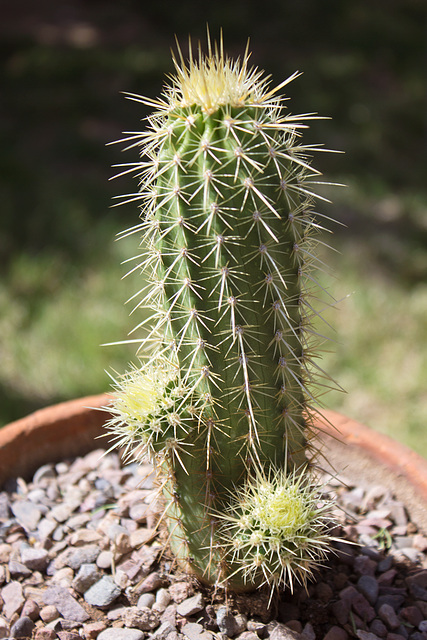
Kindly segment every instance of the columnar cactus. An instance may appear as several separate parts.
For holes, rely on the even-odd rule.
[[[158,102],[134,95],[128,97],[157,109],[148,119],[148,131],[127,135],[132,146],[140,147],[142,159],[128,168],[140,177],[140,191],[124,199],[140,202],[142,223],[131,231],[142,231],[142,271],[145,282],[137,304],[151,310],[150,323],[140,322],[145,332],[138,352],[143,364],[118,381],[109,429],[115,434],[117,444],[133,457],[148,456],[158,470],[169,530],[169,543],[177,558],[203,580],[239,589],[305,582],[315,565],[324,558],[328,545],[324,504],[320,506],[307,456],[311,435],[309,414],[316,385],[324,386],[323,372],[313,360],[317,337],[314,328],[316,285],[311,268],[319,263],[315,248],[320,224],[312,208],[314,199],[310,183],[319,175],[310,165],[311,148],[301,144],[300,132],[309,116],[292,116],[286,112],[279,92],[297,73],[272,90],[259,71],[248,68],[248,55],[234,63],[223,52],[222,43],[213,50],[208,42],[208,55],[175,60],[176,74]]]

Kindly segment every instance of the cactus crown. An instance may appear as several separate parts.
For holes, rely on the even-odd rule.
[[[323,513],[316,509],[317,495],[312,486],[306,452],[310,442],[309,410],[314,399],[313,388],[328,386],[328,378],[312,358],[319,335],[312,325],[317,313],[314,302],[316,282],[311,269],[320,264],[316,251],[319,222],[313,211],[312,181],[320,174],[310,164],[311,147],[301,145],[299,132],[308,116],[287,115],[279,92],[297,73],[272,90],[259,70],[248,67],[248,51],[241,62],[232,62],[223,52],[222,41],[212,49],[208,38],[208,56],[200,55],[185,64],[180,49],[175,74],[160,100],[155,101],[131,94],[130,98],[157,108],[148,119],[148,132],[129,134],[130,146],[140,146],[144,159],[128,168],[140,177],[140,191],[125,198],[141,202],[142,223],[132,231],[142,231],[143,259],[139,264],[146,280],[138,305],[151,309],[150,324],[139,349],[146,363],[120,381],[109,427],[126,451],[150,456],[163,478],[161,483],[169,524],[171,546],[175,553],[202,578],[210,582],[227,581],[234,587],[292,583],[292,576],[304,583],[315,563],[325,555],[326,541]]]
[[[189,60],[186,64],[178,44],[179,61],[173,56],[177,76],[170,76],[171,84],[167,91],[167,99],[168,107],[175,108],[179,106],[186,107],[198,104],[206,114],[212,114],[221,106],[227,105],[233,107],[264,104],[283,86],[293,78],[293,76],[270,92],[265,90],[269,78],[263,78],[263,74],[254,68],[248,69],[249,53],[247,48],[242,61],[238,60],[234,61],[224,54],[222,38],[219,46],[215,43],[213,52],[208,35],[208,56],[203,56],[200,47],[198,59],[194,60],[192,53],[191,40],[189,44]]]

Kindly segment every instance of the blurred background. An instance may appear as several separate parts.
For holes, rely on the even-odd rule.
[[[0,194],[0,425],[48,404],[109,389],[108,370],[124,371],[135,350],[131,346],[100,347],[102,343],[123,340],[141,317],[129,317],[130,306],[123,303],[141,287],[135,278],[121,279],[128,269],[121,262],[137,252],[137,237],[115,242],[116,233],[139,222],[136,206],[111,207],[113,195],[132,192],[137,186],[129,176],[110,182],[115,163],[136,161],[136,150],[122,154],[119,145],[105,146],[126,131],[139,130],[147,113],[141,105],[123,99],[125,90],[156,98],[172,68],[170,53],[177,36],[185,52],[188,34],[204,43],[207,21],[214,38],[222,26],[226,50],[232,56],[242,55],[250,36],[253,64],[265,70],[276,84],[298,69],[304,74],[287,87],[290,112],[317,112],[333,119],[314,122],[305,136],[306,143],[323,143],[346,154],[318,154],[314,162],[328,182],[346,183],[347,188],[321,187],[322,194],[334,202],[318,209],[347,226],[329,225],[335,234],[329,240],[340,253],[327,253],[333,276],[320,276],[339,303],[325,315],[334,328],[318,327],[331,338],[321,364],[347,392],[329,394],[324,403],[427,454],[427,98],[427,6],[424,0],[385,0],[349,2],[342,0],[218,0],[214,3],[175,2],[124,0],[17,0],[1,3]]]

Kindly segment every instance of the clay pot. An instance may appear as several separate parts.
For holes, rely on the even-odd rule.
[[[352,420],[332,411],[324,411],[325,420],[316,423],[323,448],[322,465],[342,474],[350,481],[360,481],[388,486],[399,499],[403,501],[409,512],[412,520],[422,531],[427,532],[427,461],[405,446]],[[43,409],[0,429],[0,487],[8,478],[19,477],[30,478],[34,471],[43,464],[84,454],[95,448],[106,448],[108,440],[101,437],[106,434],[103,425],[109,414],[104,408],[108,403],[109,395],[95,395],[59,404]]]
[[[94,395],[54,405],[35,412],[0,429],[0,487],[9,478],[17,477],[30,478],[37,468],[44,464],[84,454],[96,448],[105,448],[107,444],[106,438],[99,440],[105,432],[102,426],[109,416],[108,412],[101,409],[108,403],[109,395]]]

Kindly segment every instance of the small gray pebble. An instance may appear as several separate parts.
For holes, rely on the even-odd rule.
[[[409,587],[418,586],[425,589],[427,588],[427,568],[410,575],[406,578],[406,582]]]
[[[378,614],[381,620],[385,623],[388,628],[392,630],[396,629],[400,626],[400,622],[393,607],[386,603],[381,605],[378,610]]]
[[[5,520],[9,519],[11,514],[10,513],[10,503],[8,494],[5,492],[0,492],[0,519]]]
[[[97,640],[143,640],[144,636],[145,636],[144,632],[137,629],[121,628],[110,628],[104,630],[97,636]]]
[[[21,561],[29,570],[34,571],[38,571],[43,572],[46,568],[48,563],[49,557],[47,550],[40,548],[26,547],[21,550]]]
[[[396,525],[401,526],[407,525],[408,519],[404,505],[400,502],[395,502],[391,507],[391,517],[393,518]]]
[[[182,627],[181,631],[184,635],[184,636],[190,640],[213,640],[214,635],[210,632],[205,630],[201,624],[197,623],[187,623]]]
[[[119,524],[115,523],[112,524],[112,525],[108,527],[107,534],[108,538],[112,541],[115,541],[118,536],[123,533],[128,535],[128,533],[127,529]]]
[[[57,526],[56,522],[47,518],[43,518],[38,524],[37,529],[38,539],[43,540],[50,537],[55,530]]]
[[[132,606],[126,608],[123,617],[124,625],[129,628],[136,628],[145,631],[151,631],[155,629],[159,626],[160,622],[158,615],[148,607],[140,608]]]
[[[104,478],[97,478],[95,481],[94,485],[96,489],[103,492],[109,491],[113,490],[110,482]]]
[[[96,562],[97,566],[101,569],[110,569],[112,565],[113,559],[113,553],[109,550],[105,550],[100,552],[96,560]]]
[[[69,529],[76,530],[81,528],[85,526],[92,519],[88,513],[80,513],[72,516],[67,522],[67,526]]]
[[[277,623],[274,627],[270,633],[270,640],[301,640],[301,634],[287,627],[283,624]],[[328,640],[334,640],[332,637]],[[342,639],[336,638],[336,640],[340,640]]]
[[[416,584],[412,584],[414,585],[411,585],[410,590],[413,596],[418,600],[422,601],[427,602],[427,589],[421,587]]]
[[[25,616],[30,618],[34,621],[35,621],[39,618],[40,608],[39,606],[34,600],[28,599],[25,603],[21,612],[21,617]]]
[[[60,525],[58,526],[57,526],[52,536],[53,541],[58,542],[62,541],[64,539],[65,535],[65,530],[64,526]]]
[[[35,623],[27,616],[21,616],[12,626],[10,632],[10,636],[13,638],[30,638],[35,627]]]
[[[71,587],[72,582],[74,577],[74,572],[70,567],[64,567],[56,572],[55,572],[52,578],[51,583],[59,586],[67,588]]]
[[[33,574],[30,569],[22,563],[15,560],[10,560],[8,564],[8,569],[12,579],[27,578]]]
[[[107,610],[106,615],[108,620],[111,621],[115,621],[123,618],[125,614],[126,610],[127,607],[122,605],[116,605],[111,608]]]
[[[376,553],[378,555],[379,555],[376,549],[378,549],[379,544],[377,539],[372,538],[371,535],[365,533],[361,533],[359,536],[359,540],[360,544],[364,545],[363,549],[370,549]]]
[[[406,639],[409,637],[409,633],[407,627],[401,624],[399,626],[393,633],[398,636],[402,636],[402,638]]]
[[[369,557],[364,555],[360,555],[355,557],[353,565],[356,572],[360,575],[368,575],[373,576],[377,567],[377,563]]]
[[[386,636],[388,632],[386,627],[382,621],[377,618],[372,621],[372,622],[370,626],[370,631],[378,636],[382,638],[386,637]]]
[[[137,603],[137,607],[139,608],[146,607],[151,608],[156,600],[156,597],[151,593],[143,593],[139,598]]]
[[[319,582],[316,586],[316,594],[317,596],[321,601],[326,603],[331,601],[333,598],[333,592],[331,586],[324,582]]]
[[[393,609],[397,610],[403,603],[405,599],[403,595],[380,595],[375,606],[380,607],[384,604],[389,604]]]
[[[55,501],[60,499],[61,495],[60,489],[55,481],[51,481],[46,489],[46,494],[49,500],[51,501]]]
[[[171,597],[168,590],[164,588],[161,588],[157,591],[155,600],[158,605],[165,608],[168,606],[171,601]]]
[[[423,554],[418,550],[412,547],[405,547],[400,549],[400,553],[410,560],[411,562],[416,563],[421,559],[423,558]]]
[[[86,622],[90,617],[88,613],[85,610],[69,592],[67,588],[56,586],[50,586],[43,594],[44,603],[50,605],[54,605],[61,615],[65,618],[74,620],[78,622]]]
[[[393,538],[392,543],[393,541],[393,546],[397,549],[402,549],[408,547],[412,547],[413,538],[410,536],[405,536],[395,535]]]
[[[66,503],[64,502],[54,506],[51,510],[49,516],[55,520],[59,523],[62,523],[66,521],[77,507],[74,503]]]
[[[302,633],[303,640],[316,640],[316,635],[313,626],[310,622],[307,622],[304,627]]]
[[[263,623],[258,621],[250,620],[249,620],[247,624],[247,629],[252,632],[256,634],[260,637],[262,636],[263,638],[266,629],[266,625]]]
[[[70,547],[64,550],[57,558],[54,564],[57,569],[67,566],[74,570],[78,570],[83,564],[90,564],[95,563],[101,551],[98,545],[93,544],[89,544],[81,547]]]
[[[378,563],[378,571],[379,573],[383,573],[387,571],[391,568],[393,563],[393,559],[392,556],[388,555]]]
[[[68,472],[70,466],[67,462],[63,462],[61,461],[55,465],[55,470],[58,475],[63,475]]]
[[[34,503],[40,503],[42,504],[46,502],[46,494],[44,490],[42,489],[34,489],[28,493],[27,498],[30,501]]]
[[[368,547],[363,547],[360,549],[360,553],[369,557],[374,560],[374,561],[379,562],[383,559],[381,555],[377,550],[372,548],[371,546],[366,546]]]
[[[78,629],[82,627],[82,623],[79,623],[73,620],[69,620],[62,618],[59,621],[60,627],[62,630],[67,631],[73,631]]]
[[[238,613],[240,614],[238,614],[234,616],[235,626],[235,635],[238,635],[246,631],[247,627],[247,621],[248,623],[247,617],[243,614]]]
[[[92,563],[86,563],[81,566],[77,574],[72,582],[72,586],[74,590],[81,594],[85,593],[87,590],[101,578],[101,573],[96,565]]]
[[[160,617],[161,622],[170,622],[174,627],[176,624],[176,607],[177,607],[176,603],[170,603],[166,608],[161,614]],[[216,623],[215,621],[215,625],[216,627]]]
[[[20,582],[16,581],[12,581],[1,589],[1,595],[3,602],[3,607],[2,612],[5,617],[9,619],[16,613],[20,612],[24,604],[23,590]]]
[[[193,596],[186,599],[177,606],[177,613],[184,617],[190,617],[198,613],[203,610],[204,606],[204,601],[202,593],[198,593]]]
[[[234,616],[231,614],[226,606],[220,606],[217,611],[216,619],[220,632],[224,633],[229,637],[233,637],[236,633],[236,622]],[[179,613],[179,606],[178,611]]]
[[[378,636],[373,633],[363,630],[359,629],[358,628],[356,633],[359,640],[379,640]]]
[[[372,576],[366,575],[361,575],[357,583],[357,588],[365,597],[371,605],[375,604],[377,600],[379,591],[379,587],[376,579]]]
[[[31,502],[26,500],[22,500],[20,501],[16,501],[12,503],[11,508],[13,514],[17,520],[23,527],[25,529],[29,531],[35,531],[42,514],[42,510],[37,506]]]
[[[33,477],[33,483],[38,484],[42,480],[56,478],[56,472],[53,464],[45,464],[38,469],[35,473]]]
[[[100,580],[95,583],[85,592],[84,597],[85,601],[90,605],[102,608],[110,605],[121,593],[120,589],[109,576],[103,576]]]
[[[166,640],[170,633],[176,632],[176,628],[169,622],[165,621],[167,622],[162,623],[160,627],[157,630],[150,634],[150,640]]]
[[[133,520],[137,522],[142,523],[146,521],[147,517],[147,512],[149,507],[150,506],[142,502],[138,502],[131,505],[129,509],[129,517]]]

